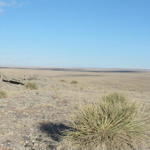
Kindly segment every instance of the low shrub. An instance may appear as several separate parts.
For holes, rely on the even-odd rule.
[[[83,148],[84,149],[88,149],[92,150],[96,149],[101,150],[125,150],[132,149],[130,150],[142,149],[142,147],[148,138],[149,126],[150,126],[149,122],[149,118],[145,118],[145,116],[143,115],[139,115],[139,109],[138,105],[134,102],[129,101],[125,99],[122,95],[116,93],[103,97],[103,98],[100,102],[96,104],[92,104],[85,107],[78,112],[73,119],[70,126],[72,130],[65,131],[66,138],[73,143]]]
[[[25,86],[27,89],[34,90],[38,89],[38,87],[36,83],[34,83],[28,82]]]

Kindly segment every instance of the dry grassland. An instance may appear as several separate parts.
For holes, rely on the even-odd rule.
[[[138,71],[111,70],[62,70],[44,70],[22,69],[7,69],[1,68],[0,73],[10,79],[17,79],[21,81],[26,84],[30,82],[35,84],[39,87],[32,90],[26,88],[25,85],[17,85],[9,83],[4,82],[0,80],[0,91],[4,91],[8,96],[0,99],[0,150],[54,150],[58,149],[65,150],[73,149],[73,147],[68,147],[69,143],[63,143],[60,137],[62,131],[68,128],[68,124],[71,118],[72,114],[85,105],[93,102],[100,101],[101,97],[108,94],[116,92],[124,95],[130,99],[146,104],[148,106],[150,103],[150,72],[137,70]]]

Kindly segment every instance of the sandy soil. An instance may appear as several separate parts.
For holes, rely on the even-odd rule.
[[[0,150],[56,150],[61,144],[62,140],[60,137],[62,131],[69,127],[68,126],[71,115],[81,107],[88,103],[99,101],[102,96],[110,93],[117,92],[121,93],[130,99],[140,101],[143,103],[150,103],[150,71],[130,70],[97,70],[99,69],[85,70],[80,69],[72,70],[61,69],[45,70],[19,69],[8,69],[1,68],[0,73],[10,79],[18,79],[24,83],[32,82],[37,84],[38,88],[37,90],[32,90],[26,89],[25,85],[17,85],[9,83],[4,82],[0,79],[0,91],[6,92],[7,98],[0,99]],[[66,148],[61,149],[67,149],[67,145]],[[63,144],[62,147],[65,147]]]

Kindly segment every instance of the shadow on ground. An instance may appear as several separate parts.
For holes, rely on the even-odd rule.
[[[63,135],[64,136],[65,136],[64,133],[65,130],[71,130],[71,127],[68,126],[62,123],[54,123],[51,122],[47,123],[41,123],[40,126],[40,130],[45,133],[50,137],[53,138],[51,139],[57,142],[60,142]]]

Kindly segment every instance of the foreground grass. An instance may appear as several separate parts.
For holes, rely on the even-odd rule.
[[[88,149],[92,150],[96,149],[101,150],[126,150],[130,149],[132,150],[141,149],[145,146],[147,138],[148,138],[149,126],[149,118],[146,118],[144,114],[142,115],[138,113],[141,113],[138,105],[125,99],[124,97],[118,94],[113,94],[111,95],[105,96],[100,103],[87,106],[80,111],[74,118],[71,124],[71,126],[72,130],[66,131],[65,133],[68,140],[75,144],[84,149]]]

